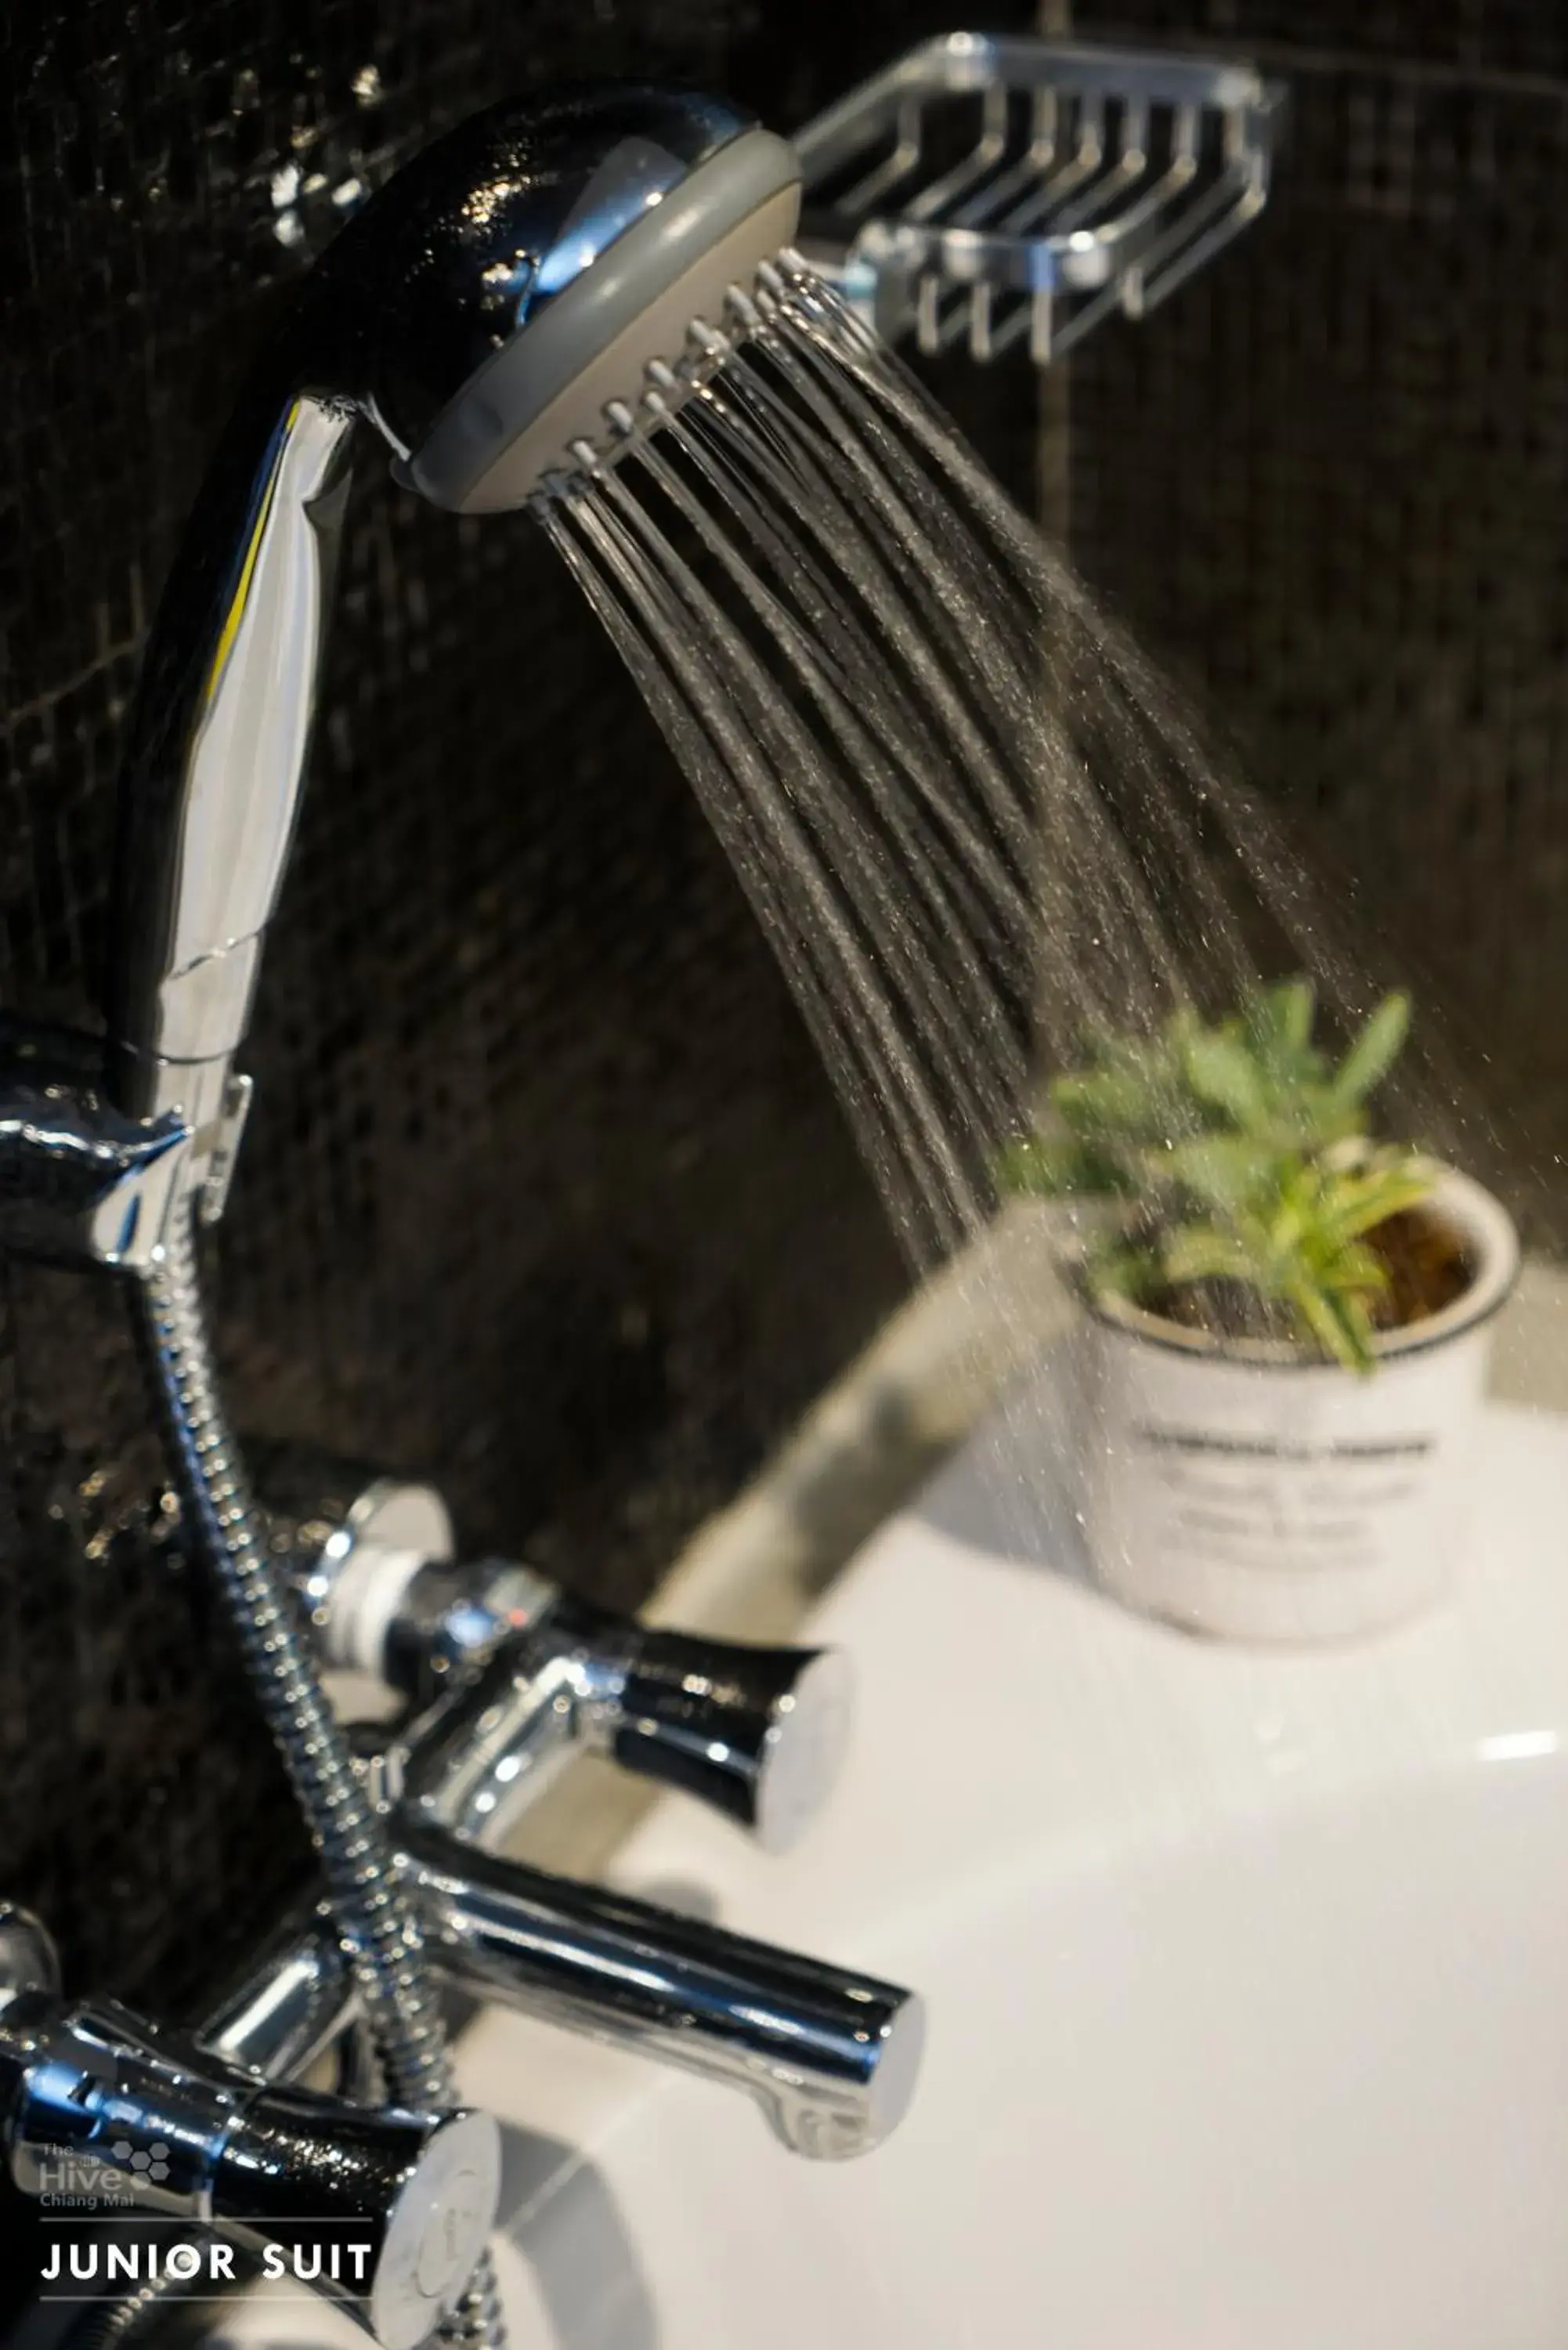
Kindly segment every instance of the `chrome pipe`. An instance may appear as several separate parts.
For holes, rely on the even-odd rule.
[[[359,2012],[347,1959],[327,1908],[304,1906],[294,1911],[210,2012],[198,2035],[203,2047],[274,2082],[299,2080],[310,2074]]]

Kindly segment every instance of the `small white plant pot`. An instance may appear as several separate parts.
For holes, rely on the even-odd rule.
[[[1439,1314],[1376,1339],[1377,1367],[1361,1376],[1272,1342],[1223,1342],[1115,1301],[1096,1301],[1087,1316],[1080,1507],[1090,1552],[1106,1586],[1139,1608],[1220,1638],[1266,1642],[1330,1640],[1385,1627],[1422,1609],[1443,1593],[1469,1533],[1470,1455],[1485,1383],[1492,1323],[1518,1273],[1519,1240],[1508,1213],[1475,1181],[1445,1170],[1427,1208],[1459,1236],[1471,1276],[1464,1293]]]

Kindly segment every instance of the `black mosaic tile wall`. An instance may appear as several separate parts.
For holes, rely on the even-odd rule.
[[[1343,58],[1374,62],[1404,79],[1450,72],[1468,78],[1560,78],[1568,65],[1568,26],[1551,0],[1074,0],[1071,14],[1075,35],[1090,39],[1146,38],[1168,46],[1210,43],[1254,57],[1274,46],[1289,49],[1297,67]]]
[[[1200,41],[1261,58],[1291,84],[1291,119],[1270,208],[1237,246],[1142,326],[1118,325],[1088,344],[1071,364],[1071,541],[1075,557],[1155,651],[1189,676],[1320,857],[1358,877],[1363,921],[1449,1018],[1454,1045],[1555,1196],[1555,1222],[1568,1199],[1568,25],[1562,10],[1515,0],[1079,0],[1075,24],[1093,37]]]
[[[733,879],[610,651],[530,523],[454,525],[368,476],[358,489],[314,780],[247,1056],[260,1091],[217,1266],[222,1338],[241,1427],[437,1476],[473,1543],[516,1545],[578,1586],[634,1601],[699,1518],[729,1495],[898,1295],[903,1274],[802,1029]],[[784,129],[945,14],[877,0],[848,12],[811,0],[14,0],[0,22],[0,1004],[80,1024],[96,1019],[118,734],[146,619],[206,453],[247,354],[347,200],[464,112],[537,78],[597,72],[668,71],[735,93]],[[64,1274],[0,1269],[0,1890],[36,1902],[62,1937],[71,1978],[167,2010],[186,2002],[305,1866],[288,1801],[200,1589],[151,1555],[133,1520],[160,1468],[117,1291]],[[1027,371],[975,389],[977,434],[1027,480],[1034,390]]]

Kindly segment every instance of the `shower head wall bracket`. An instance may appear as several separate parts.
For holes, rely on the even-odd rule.
[[[1038,365],[1063,355],[1109,315],[1144,316],[1205,265],[1264,208],[1284,91],[1249,66],[1167,53],[955,32],[918,45],[816,118],[795,138],[805,176],[801,250],[890,342],[909,337],[924,355],[959,347],[981,362],[1023,341]]]
[[[0,1018],[0,1250],[52,1263],[147,1274],[158,1264],[172,1202],[195,1191],[202,1218],[213,1222],[221,1211],[250,1098],[250,1080],[231,1071],[214,1118],[202,1129],[173,1110],[142,1120],[119,1112],[106,1097],[98,1041],[7,1016]]]

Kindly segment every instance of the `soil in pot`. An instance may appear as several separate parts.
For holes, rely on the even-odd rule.
[[[1368,1243],[1382,1261],[1388,1274],[1388,1289],[1370,1305],[1372,1320],[1380,1328],[1404,1328],[1420,1322],[1455,1304],[1475,1276],[1475,1266],[1459,1235],[1448,1224],[1422,1206],[1393,1215],[1367,1234]]]

